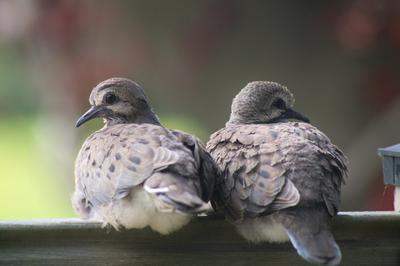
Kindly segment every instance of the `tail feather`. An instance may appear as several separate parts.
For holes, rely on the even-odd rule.
[[[144,190],[153,195],[164,204],[159,204],[158,206],[160,211],[176,211],[185,214],[194,214],[203,212],[209,209],[209,205],[201,199],[199,191],[196,189],[196,185],[193,181],[175,174],[159,172],[152,175],[144,184]]]
[[[290,240],[300,256],[311,263],[321,265],[338,265],[341,260],[341,252],[330,230],[330,222],[331,218],[325,209],[307,208],[297,208],[291,208],[281,212],[278,217],[279,220],[287,231]]]

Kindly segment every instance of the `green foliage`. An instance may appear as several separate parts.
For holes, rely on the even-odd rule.
[[[0,125],[0,163],[1,167],[0,206],[0,219],[17,219],[65,217],[74,215],[73,214],[69,198],[71,191],[65,188],[71,187],[72,183],[72,178],[69,185],[65,186],[68,181],[56,173],[51,173],[49,166],[46,162],[45,158],[38,152],[37,142],[35,139],[35,132],[36,120],[32,118],[26,118],[13,117],[9,118],[2,118]]]

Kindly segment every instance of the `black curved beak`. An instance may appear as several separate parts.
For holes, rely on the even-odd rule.
[[[311,123],[310,122],[309,118],[302,114],[292,109],[288,108],[282,115],[280,118],[287,119],[294,119],[302,121],[307,123]]]
[[[100,116],[103,110],[103,108],[97,106],[93,106],[79,118],[76,123],[76,127],[78,127],[90,120],[92,119]]]

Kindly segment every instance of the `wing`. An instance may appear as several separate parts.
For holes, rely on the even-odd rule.
[[[337,213],[340,203],[340,196],[341,186],[344,182],[347,175],[347,159],[341,150],[333,144],[327,136],[311,124],[292,122],[280,126],[280,131],[283,138],[289,140],[290,146],[285,146],[287,160],[286,167],[291,169],[290,178],[302,193],[302,201],[306,204],[307,201],[311,202],[322,203],[324,204],[329,214],[333,216]],[[295,138],[290,136],[298,136]]]
[[[201,199],[196,187],[195,180],[189,180],[174,173],[157,172],[147,179],[144,185],[144,189],[149,193],[153,194],[156,198],[163,202],[157,204],[159,211],[176,211],[182,213],[199,213],[208,209],[208,205]]]
[[[170,136],[169,132],[165,129],[159,126],[149,125],[125,125],[125,127],[115,126],[105,130],[101,130],[89,137],[83,146],[76,161],[76,190],[74,194],[74,205],[78,212],[82,213],[80,210],[95,208],[106,205],[115,200],[121,199],[128,196],[132,188],[142,184],[155,173],[162,171],[178,163],[181,159],[182,154],[177,151],[163,146],[161,140],[166,137]],[[188,161],[188,167],[190,167],[190,161]]]
[[[214,190],[215,183],[216,177],[220,174],[216,165],[210,154],[206,150],[203,143],[197,138],[193,136],[177,130],[174,130],[173,133],[184,145],[190,149],[195,160],[196,166],[199,175],[201,187],[202,192],[201,197],[205,203],[209,201]]]
[[[198,167],[207,172],[207,177],[211,178],[211,173],[208,173],[204,165],[203,155],[197,146],[197,142],[193,142],[193,151],[187,147],[187,144],[163,127],[152,125],[133,125],[114,126],[109,129],[101,130],[86,140],[79,154],[76,163],[76,190],[73,198],[75,209],[83,216],[89,216],[92,209],[107,205],[113,201],[126,198],[135,186],[144,185],[147,191],[158,199],[169,205],[171,210],[175,209],[182,212],[196,212],[202,210],[204,203],[202,198]],[[204,195],[211,192],[213,183],[211,179],[205,183],[208,187]],[[190,137],[186,136],[184,140],[188,141]]]
[[[300,196],[296,188],[286,176],[287,172],[283,164],[285,158],[274,142],[279,133],[274,131],[266,132],[260,132],[256,130],[254,126],[230,126],[219,131],[212,135],[211,139],[208,144],[207,148],[219,166],[223,173],[221,178],[217,181],[216,190],[212,201],[217,210],[223,210],[228,214],[229,218],[235,221],[240,221],[245,217],[255,217],[266,214],[295,205],[299,202]]]

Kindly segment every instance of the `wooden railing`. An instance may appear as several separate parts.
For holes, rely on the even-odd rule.
[[[249,244],[237,234],[232,226],[219,217],[213,216],[205,216],[194,219],[191,223],[181,230],[168,236],[162,236],[148,229],[124,231],[118,232],[102,228],[99,223],[73,219],[31,220],[24,221],[0,221],[0,265],[191,265],[222,265],[226,266],[241,265],[308,265],[296,253],[290,244]],[[343,254],[342,265],[358,266],[363,265],[400,265],[400,213],[388,212],[343,212],[336,216],[333,229]]]

